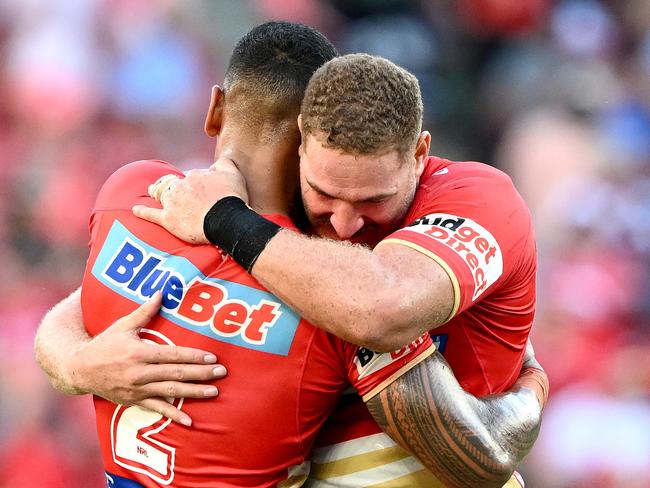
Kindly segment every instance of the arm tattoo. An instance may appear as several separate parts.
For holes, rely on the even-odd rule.
[[[367,403],[369,410],[382,429],[403,447],[412,452],[439,479],[449,487],[501,487],[509,478],[517,465],[529,451],[538,435],[541,418],[541,408],[534,393],[530,389],[516,387],[505,393],[479,399],[465,392],[458,383],[446,361],[438,352],[394,382]]]

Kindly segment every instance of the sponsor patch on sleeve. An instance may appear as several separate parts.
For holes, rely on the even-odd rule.
[[[357,370],[358,378],[361,379],[388,367],[396,363],[403,362],[406,356],[416,351],[421,347],[425,340],[425,336],[423,335],[411,343],[395,351],[383,353],[373,351],[364,347],[359,347],[356,354],[354,361]]]
[[[371,398],[402,375],[425,359],[436,350],[435,346],[432,342],[428,331],[414,341],[407,345],[395,351],[382,353],[373,351],[362,347],[358,348],[354,357],[350,378],[352,384],[358,391],[364,401]]]
[[[485,228],[473,220],[454,215],[441,213],[434,213],[418,219],[403,229],[417,233],[432,239],[442,244],[459,256],[470,272],[474,281],[474,289],[472,298],[473,302],[490,287],[503,274],[503,257],[499,244],[493,235]]]

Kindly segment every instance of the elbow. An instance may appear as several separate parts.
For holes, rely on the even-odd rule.
[[[505,485],[511,478],[519,465],[532,446],[535,436],[531,440],[525,441],[521,439],[511,438],[502,439],[497,444],[496,439],[493,445],[486,448],[483,452],[484,458],[491,460],[485,465],[489,474],[486,478],[484,486],[497,488]],[[535,435],[538,430],[539,424],[535,430]],[[518,448],[513,447],[517,444]]]
[[[399,349],[404,345],[403,341],[388,334],[382,333],[381,334],[372,332],[374,333],[367,333],[362,336],[360,336],[357,342],[361,345],[373,351],[382,353],[387,352],[392,352]],[[380,330],[378,326],[376,330]]]
[[[392,352],[400,349],[418,338],[429,327],[418,320],[408,301],[394,295],[398,294],[394,290],[391,295],[383,297],[376,296],[373,303],[364,305],[360,312],[364,318],[359,321],[365,325],[359,329],[358,344],[377,352]]]
[[[480,486],[484,488],[500,488],[506,485],[511,478],[517,466],[514,458],[505,452],[497,453],[493,451],[484,451],[481,458],[475,460],[482,466],[482,471],[472,470],[468,467],[473,475],[473,482],[471,486]],[[451,482],[446,485],[454,488],[464,488],[468,485],[464,479],[463,481],[457,479],[453,482]]]
[[[44,358],[42,342],[41,335],[41,327],[40,325],[36,332],[34,339],[33,350],[33,354],[35,361],[40,368],[45,371],[45,365],[46,363]]]
[[[517,466],[514,459],[505,452],[496,453],[492,450],[477,450],[471,457],[474,462],[468,463],[466,459],[456,458],[458,469],[448,468],[441,468],[440,458],[428,459],[424,457],[420,457],[421,462],[441,480],[449,488],[466,488],[470,486],[479,486],[483,488],[500,488],[505,486],[511,478]]]
[[[495,460],[494,469],[490,481],[490,486],[494,486],[494,488],[499,488],[505,485],[512,476],[515,471],[517,464],[512,456],[505,455],[502,459]]]
[[[397,350],[404,346],[408,341],[404,339],[398,328],[386,320],[381,316],[376,316],[369,317],[366,316],[363,320],[356,322],[363,325],[354,329],[345,339],[349,342],[376,352],[392,352]]]

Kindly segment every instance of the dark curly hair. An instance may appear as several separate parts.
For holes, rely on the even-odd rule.
[[[253,111],[247,117],[252,118],[262,113],[273,114],[278,120],[298,112],[306,87],[313,73],[326,62],[338,55],[336,49],[326,37],[316,30],[302,24],[278,21],[272,21],[259,25],[246,34],[235,46],[225,75],[224,88],[227,96],[230,91],[241,90],[246,95],[238,99],[242,111]]]

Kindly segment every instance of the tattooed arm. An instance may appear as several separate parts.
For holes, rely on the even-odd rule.
[[[526,363],[518,380],[508,392],[479,399],[465,392],[458,383],[442,354],[435,353],[367,402],[367,407],[382,429],[403,447],[410,451],[448,487],[502,487],[537,439],[548,386],[546,376],[537,364]]]

